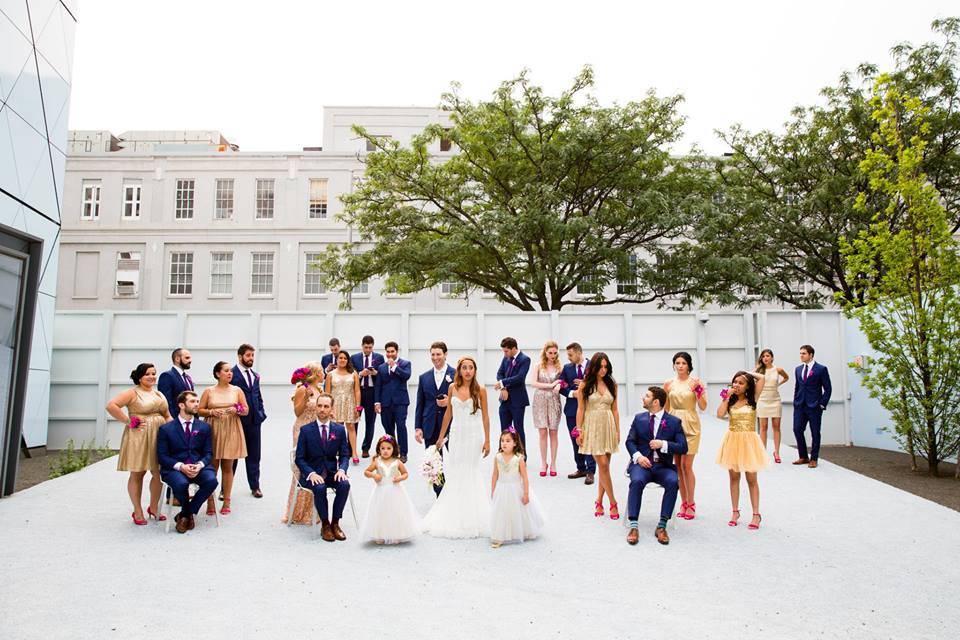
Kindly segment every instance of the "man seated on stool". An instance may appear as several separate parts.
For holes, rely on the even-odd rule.
[[[688,447],[680,419],[663,411],[668,396],[663,388],[654,386],[649,388],[643,399],[643,407],[648,410],[635,417],[625,444],[631,457],[631,462],[628,468],[630,483],[628,499],[628,521],[630,529],[627,538],[628,544],[635,545],[639,540],[638,521],[643,490],[649,482],[655,482],[663,487],[664,493],[661,505],[661,515],[655,534],[659,543],[665,545],[669,543],[666,527],[674,509],[678,491],[678,474],[672,456],[685,454]]]
[[[212,458],[212,434],[210,426],[198,418],[199,399],[195,391],[185,390],[177,396],[178,416],[160,427],[157,436],[157,451],[162,479],[171,489],[182,509],[175,517],[177,532],[182,534],[194,528],[196,514],[218,485],[215,471],[208,467]],[[193,498],[189,497],[189,484],[197,484],[199,488]]]
[[[326,393],[320,393],[316,401],[317,419],[301,427],[297,443],[295,461],[300,473],[300,485],[313,491],[316,508],[322,523],[322,538],[328,542],[347,540],[339,524],[350,489],[347,474],[352,453],[344,425],[331,422],[333,397]],[[327,488],[335,489],[332,518],[328,515]]]

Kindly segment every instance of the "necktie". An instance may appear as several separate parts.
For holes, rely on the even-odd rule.
[[[321,425],[321,432],[322,440],[325,444],[327,441],[327,426],[328,425],[325,424]]]
[[[583,369],[582,365],[578,364],[577,367],[577,378],[579,379],[583,379]]]
[[[183,374],[183,378],[186,386],[187,386],[189,390],[194,390],[194,388],[192,380],[189,375],[185,371]]]
[[[247,369],[247,386],[251,389],[253,389],[253,378],[250,377],[250,369]]]
[[[656,439],[655,420],[656,416],[652,413],[650,416],[650,428],[653,439]],[[653,460],[658,462],[659,456],[657,450],[653,450]]]
[[[369,369],[370,365],[370,357],[371,356],[367,355],[365,356],[365,360],[364,367]],[[370,380],[370,376],[369,375],[364,378],[364,387],[369,387]]]
[[[803,379],[806,380],[808,376],[808,365],[806,364],[804,364],[803,375]]]
[[[189,449],[191,437],[191,421],[186,421],[184,430],[185,438],[188,444],[188,455],[186,460],[187,464],[193,464],[193,459]]]

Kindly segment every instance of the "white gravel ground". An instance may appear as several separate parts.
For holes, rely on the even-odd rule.
[[[671,520],[671,545],[659,546],[652,535],[661,493],[655,489],[641,512],[641,543],[632,548],[625,543],[625,523],[592,517],[595,489],[564,477],[573,468],[568,439],[561,433],[560,477],[537,478],[538,454],[534,452],[532,484],[550,520],[543,539],[494,551],[487,540],[419,539],[407,546],[380,548],[360,545],[350,517],[345,518],[346,543],[324,543],[315,528],[281,526],[279,519],[288,487],[289,424],[273,419],[264,426],[263,500],[252,499],[240,474],[233,512],[218,529],[203,515],[194,531],[184,535],[130,523],[124,475],[115,471],[115,458],[0,500],[0,560],[5,584],[0,602],[0,638],[163,638],[185,633],[206,639],[331,637],[336,638],[631,638],[669,636],[689,638],[954,638],[960,625],[960,514],[825,462],[816,471],[789,465],[794,453],[785,447],[784,463],[761,475],[762,530],[748,532],[749,504],[744,487],[742,526],[730,529],[726,473],[712,463],[725,424],[706,418],[698,471],[698,518],[691,522]],[[627,498],[626,453],[615,456],[617,498],[625,515]],[[434,495],[417,475],[406,486],[422,513],[430,506]],[[372,485],[356,467],[352,474],[356,504],[362,516]],[[417,469],[422,448],[411,440],[410,470]]]

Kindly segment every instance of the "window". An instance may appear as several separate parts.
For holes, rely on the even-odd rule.
[[[365,281],[360,283],[354,287],[351,293],[354,295],[364,296],[369,294],[369,281]]]
[[[194,205],[195,183],[195,179],[178,179],[176,185],[175,219],[192,219],[194,216]]]
[[[600,290],[599,282],[596,276],[591,275],[583,277],[581,279],[578,283],[576,289],[576,294],[583,296],[595,296]]]
[[[627,261],[621,265],[618,269],[617,294],[623,296],[634,296],[638,294],[637,277],[637,263],[638,259],[636,254],[630,254]]]
[[[74,283],[73,298],[97,298],[99,267],[99,252],[78,252],[75,254]]]
[[[141,252],[119,252],[117,255],[115,297],[137,297],[139,293],[139,287],[141,256]]]
[[[232,295],[232,276],[233,252],[211,252],[210,291],[210,296],[228,296]]]
[[[447,152],[451,151],[452,147],[452,142],[446,135],[449,129],[444,129],[445,135],[441,137],[440,142],[440,152]]]
[[[234,202],[234,179],[216,179],[216,191],[215,210],[214,219],[232,219]]]
[[[192,295],[193,264],[193,252],[172,252],[170,260],[170,272],[169,295],[174,296],[188,296]]]
[[[140,218],[142,187],[141,183],[134,183],[130,182],[123,185],[124,200],[123,207],[123,218]]]
[[[447,281],[440,283],[440,291],[442,295],[450,297],[458,295],[458,289],[462,286],[460,282],[456,281]]]
[[[253,252],[251,255],[251,296],[273,296],[273,286],[274,256],[273,252]]]
[[[256,188],[255,215],[256,219],[273,219],[274,215],[274,204],[275,200],[274,189],[275,179],[257,179],[256,184]]]
[[[374,141],[367,139],[365,146],[366,151],[369,152],[377,151],[378,148],[376,143]],[[378,143],[382,144],[392,137],[388,135],[381,135],[379,136],[372,136]]]
[[[305,252],[304,271],[304,296],[321,296],[326,294],[326,290],[321,281],[321,276],[320,265],[325,255],[320,252]]]
[[[314,219],[327,219],[327,179],[310,179],[309,184],[309,218]]]
[[[83,197],[81,219],[90,220],[98,219],[99,215],[101,195],[101,185],[100,181],[84,181],[82,189]]]

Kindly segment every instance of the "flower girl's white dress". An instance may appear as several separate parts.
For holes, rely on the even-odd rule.
[[[508,462],[501,453],[497,453],[496,460],[499,475],[493,497],[490,531],[491,540],[498,543],[519,542],[538,537],[542,532],[544,524],[544,517],[538,501],[531,490],[527,506],[522,503],[523,483],[519,472],[520,457],[514,454]]]
[[[412,502],[401,483],[396,483],[392,480],[399,475],[399,460],[393,459],[386,463],[378,456],[376,462],[378,471],[383,478],[375,487],[369,502],[366,514],[361,527],[360,536],[362,541],[372,541],[393,544],[408,541],[418,533],[420,528],[419,517]]]

